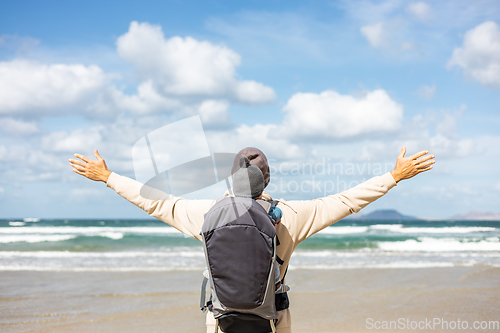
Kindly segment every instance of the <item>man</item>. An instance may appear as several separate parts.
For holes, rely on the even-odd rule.
[[[299,243],[323,229],[351,214],[356,213],[370,203],[383,196],[401,180],[409,179],[423,172],[430,170],[435,162],[434,155],[426,156],[429,151],[423,151],[409,157],[404,157],[407,149],[403,147],[397,159],[395,169],[381,176],[374,177],[363,183],[343,192],[312,200],[301,200],[287,201],[280,199],[278,205],[283,215],[280,223],[276,228],[276,233],[279,240],[277,250],[282,280],[286,273],[291,255]],[[82,161],[69,159],[74,172],[95,181],[102,181],[124,198],[145,211],[150,215],[163,221],[189,236],[202,241],[200,233],[204,219],[204,215],[216,201],[214,200],[188,200],[168,195],[159,200],[156,189],[140,190],[144,185],[132,179],[110,172],[100,154],[95,150],[96,161],[75,153],[75,156]],[[263,152],[256,148],[248,147],[239,152],[237,156],[246,156],[251,162],[260,168],[265,178],[266,187],[270,180],[270,174],[267,159]],[[278,312],[277,333],[291,333],[291,317],[285,299],[284,303],[286,308]],[[214,332],[214,319],[209,313],[207,317],[207,333]],[[272,200],[271,196],[264,191],[263,200]],[[230,195],[228,190],[225,195]]]

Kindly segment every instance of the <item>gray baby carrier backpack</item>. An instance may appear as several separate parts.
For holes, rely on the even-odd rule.
[[[206,213],[202,231],[202,235],[209,276],[211,292],[211,300],[207,304],[217,323],[215,333],[219,328],[226,333],[262,333],[275,332],[274,322],[277,318],[275,303],[275,280],[274,263],[276,252],[276,233],[271,219],[262,205],[250,198],[236,197],[225,197],[219,201]],[[202,309],[207,308],[203,299],[201,303]],[[202,297],[205,293],[203,286]]]

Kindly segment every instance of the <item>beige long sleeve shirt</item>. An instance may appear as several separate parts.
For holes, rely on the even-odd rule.
[[[277,248],[277,256],[285,262],[280,267],[282,278],[288,266],[291,255],[299,243],[316,233],[351,214],[356,213],[369,204],[386,194],[396,183],[390,173],[372,178],[363,183],[343,192],[312,200],[295,200],[287,201],[280,199],[277,206],[282,210],[283,214],[281,222],[276,229],[277,234],[280,244]],[[185,234],[201,241],[200,233],[204,219],[204,215],[217,200],[188,200],[163,193],[155,189],[146,187],[141,183],[127,177],[112,173],[107,182],[107,186],[111,188],[124,198],[145,211],[150,215],[170,225]],[[272,200],[270,196],[264,192],[263,199]]]

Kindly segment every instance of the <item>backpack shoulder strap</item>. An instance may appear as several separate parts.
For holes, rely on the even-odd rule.
[[[256,200],[254,200],[258,203],[263,207],[267,214],[269,211],[272,206],[272,202],[266,201],[267,200],[258,199]]]
[[[207,302],[205,302],[206,292],[206,288],[208,280],[208,279],[205,275],[204,278],[202,282],[201,292],[200,303],[200,307],[202,312],[205,313],[211,304],[211,299]]]
[[[257,199],[256,202],[260,204],[264,209],[268,213],[271,207],[276,207],[279,202],[278,200],[267,201],[262,199]]]

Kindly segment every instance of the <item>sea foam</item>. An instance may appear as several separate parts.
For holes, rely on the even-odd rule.
[[[76,238],[78,236],[72,235],[5,235],[0,237],[0,243],[10,243],[23,242],[30,243],[49,242],[53,242],[64,241]]]
[[[63,226],[59,227],[24,227],[20,228],[0,227],[0,234],[84,234],[82,235],[100,234],[108,232],[113,232],[135,234],[181,234],[179,231],[171,227],[80,227]]]
[[[368,227],[362,226],[346,226],[344,227],[329,227],[324,229],[319,232],[321,234],[346,234],[359,233],[363,233],[368,231]]]
[[[376,225],[370,226],[370,229],[377,230],[386,230],[392,232],[412,234],[413,233],[421,233],[444,234],[460,234],[480,232],[492,232],[497,230],[497,228],[489,227],[405,227],[400,224],[398,225]]]
[[[487,241],[483,240],[477,241],[462,241],[458,239],[448,238],[443,238],[439,239],[422,237],[417,240],[412,239],[403,241],[389,242],[379,242],[378,245],[379,248],[387,251],[391,251],[436,252],[461,251],[500,251],[500,243],[496,237],[496,241]]]

